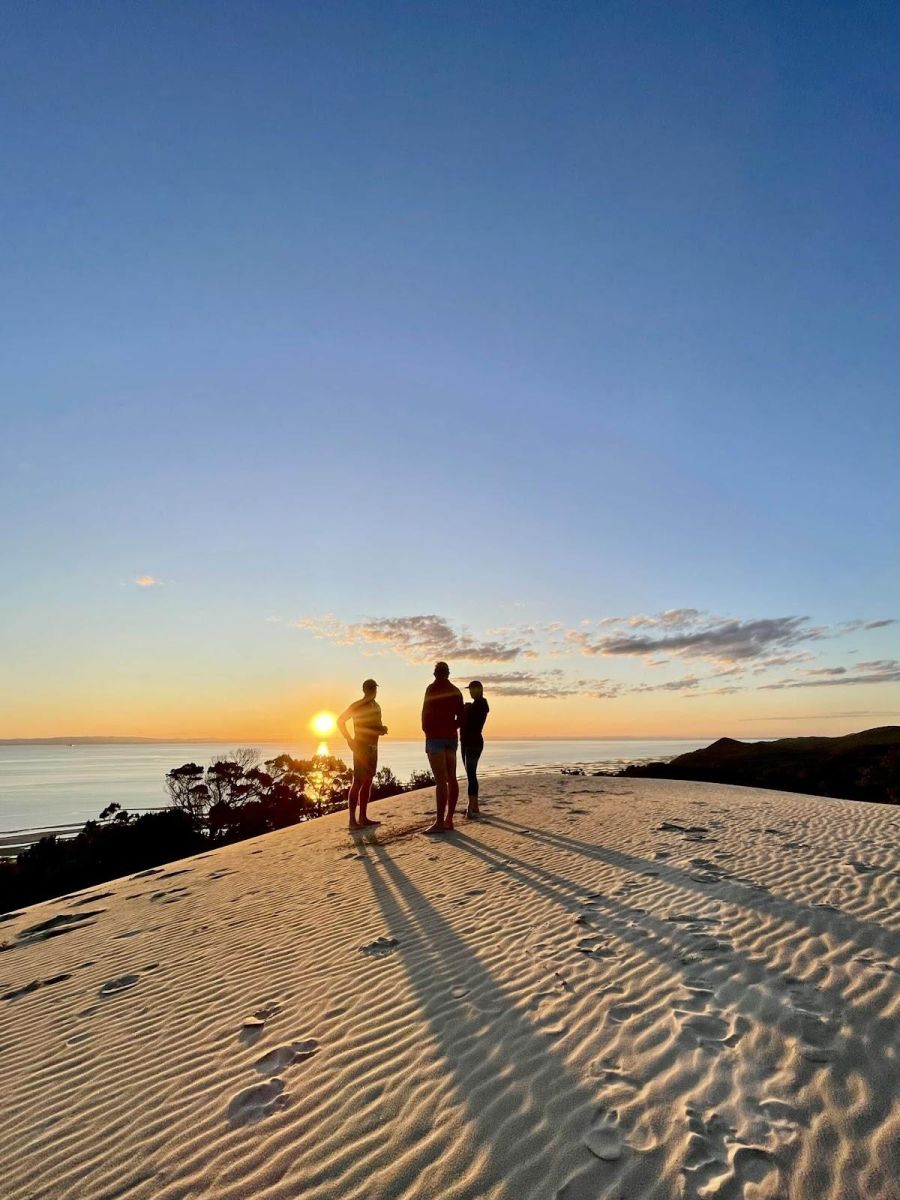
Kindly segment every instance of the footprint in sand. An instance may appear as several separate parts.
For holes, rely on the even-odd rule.
[[[40,989],[69,979],[71,976],[68,972],[42,980],[38,979],[31,982],[19,988],[8,991],[0,996],[0,1000],[5,1001],[11,1001]]]
[[[97,909],[75,914],[62,914],[48,919],[38,924],[26,928],[17,933],[16,937],[18,945],[29,945],[68,933],[95,923],[93,919],[108,910]]]
[[[78,907],[97,902],[102,899],[108,898],[116,894],[112,891],[98,893],[94,893],[73,901],[69,907]]]
[[[817,1064],[829,1063],[834,1059],[834,1052],[832,1046],[838,1031],[837,1022],[827,1020],[813,1014],[806,1014],[801,1017],[801,1040],[800,1053],[807,1061]]]
[[[239,1037],[243,1044],[248,1045],[254,1044],[262,1034],[267,1020],[281,1010],[277,1003],[270,1002],[259,1008],[250,1016],[244,1019]]]
[[[288,1103],[288,1097],[284,1092],[284,1082],[278,1078],[273,1078],[264,1083],[253,1085],[240,1091],[229,1103],[227,1114],[230,1123],[234,1126],[256,1123]]]
[[[692,1034],[700,1044],[723,1042],[728,1034],[729,1028],[728,1023],[721,1018],[712,1014],[699,1013],[690,1017],[683,1022],[683,1029]],[[685,1014],[678,1012],[679,1017]]]
[[[98,994],[102,997],[110,996],[129,989],[137,985],[140,980],[140,974],[127,974],[104,983],[99,990]]]
[[[770,1152],[762,1146],[743,1143],[737,1136],[736,1130],[714,1111],[706,1117],[689,1106],[686,1110],[689,1133],[687,1148],[681,1168],[684,1200],[708,1200],[719,1197],[748,1195],[746,1185],[754,1185],[753,1196],[765,1200],[776,1200],[780,1195],[780,1174]]]
[[[576,945],[576,950],[580,953],[592,959],[603,959],[616,956],[617,951],[604,943],[590,939],[584,939]]]
[[[315,1054],[318,1049],[318,1042],[314,1039],[306,1039],[273,1049],[259,1059],[254,1064],[255,1069],[264,1075],[276,1075],[286,1068]]]
[[[359,947],[359,952],[370,956],[381,957],[394,953],[399,947],[400,943],[398,939],[388,936],[382,935],[365,945]]]
[[[609,1021],[614,1024],[621,1024],[633,1018],[647,1013],[644,1005],[639,1003],[634,1004],[623,1002],[617,1004],[610,1008],[608,1015]]]
[[[617,1161],[622,1155],[625,1144],[621,1133],[617,1126],[617,1113],[601,1107],[596,1112],[590,1129],[583,1138],[583,1142],[595,1157],[607,1162]]]
[[[163,891],[158,891],[151,894],[150,898],[151,902],[161,901],[168,904],[183,899],[186,894],[189,895],[189,889],[184,886],[179,886],[174,888]]]

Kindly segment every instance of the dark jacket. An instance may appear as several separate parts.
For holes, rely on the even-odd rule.
[[[422,727],[427,739],[455,739],[464,718],[464,703],[461,691],[446,679],[437,679],[426,688],[422,712]]]
[[[483,743],[482,731],[490,709],[487,701],[484,697],[480,697],[464,705],[464,720],[461,729],[460,740],[463,745],[469,745]]]

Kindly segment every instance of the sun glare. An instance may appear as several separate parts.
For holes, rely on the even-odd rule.
[[[321,711],[314,716],[311,722],[311,727],[315,733],[321,737],[324,737],[334,732],[336,725],[335,717],[333,713],[326,711]]]

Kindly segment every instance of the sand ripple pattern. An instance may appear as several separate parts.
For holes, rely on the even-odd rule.
[[[900,812],[888,807],[677,781],[600,779],[537,774],[486,780],[482,821],[436,843],[420,835],[430,796],[420,792],[382,802],[378,833],[352,838],[335,816],[23,911],[4,923],[0,973],[0,1022],[4,1091],[0,1125],[5,1197],[23,1200],[560,1200],[897,1200],[900,958]]]

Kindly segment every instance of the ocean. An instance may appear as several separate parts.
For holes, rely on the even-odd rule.
[[[222,743],[186,743],[62,745],[0,745],[0,834],[66,827],[97,817],[101,810],[114,801],[132,812],[166,807],[165,775],[169,770],[189,762],[205,765],[234,747]],[[645,740],[488,740],[479,773],[500,772],[506,774],[535,769],[580,766],[587,770],[614,770],[631,763],[671,758],[707,743],[680,739]],[[380,765],[388,765],[403,782],[415,770],[428,769],[422,741],[385,739],[381,744]],[[285,752],[300,758],[331,752],[349,761],[349,751],[341,740],[325,742],[255,744],[263,761]]]

